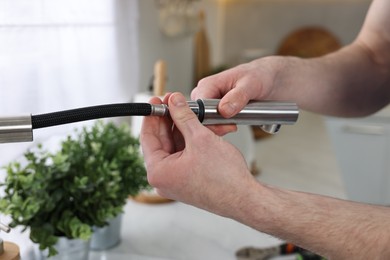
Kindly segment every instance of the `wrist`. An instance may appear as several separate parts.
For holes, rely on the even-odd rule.
[[[263,232],[266,232],[267,227],[269,227],[273,223],[268,223],[274,219],[271,215],[276,213],[270,212],[276,209],[273,205],[277,205],[276,198],[273,193],[272,188],[265,185],[253,178],[253,181],[247,185],[242,193],[242,195],[236,202],[236,207],[232,207],[232,209],[235,209],[230,217],[234,219],[239,222]]]
[[[284,93],[289,89],[285,87],[290,85],[288,81],[291,81],[291,77],[289,76],[291,68],[295,66],[299,59],[295,57],[273,56],[268,56],[254,61],[256,65],[255,65],[262,73],[262,88],[259,93],[262,95],[258,97],[258,99],[281,100],[289,97]]]

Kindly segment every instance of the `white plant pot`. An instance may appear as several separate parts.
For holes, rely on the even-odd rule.
[[[110,223],[106,226],[101,228],[95,227],[93,229],[93,233],[91,238],[90,249],[95,250],[105,250],[113,247],[119,244],[121,238],[120,233],[121,229],[122,217],[123,214],[119,214],[118,216],[108,221]]]
[[[55,248],[58,252],[58,254],[52,257],[48,257],[48,250],[41,251],[41,259],[44,260],[48,259],[49,260],[88,260],[89,254],[89,248],[90,240],[74,239],[69,239],[64,237],[60,237],[57,242]]]

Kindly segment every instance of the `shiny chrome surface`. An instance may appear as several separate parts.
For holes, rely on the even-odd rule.
[[[260,126],[260,127],[263,131],[268,133],[271,134],[277,134],[275,133],[279,132],[281,125],[279,124],[275,124],[271,125],[264,125]]]
[[[11,228],[8,226],[0,222],[0,230],[5,232],[8,233],[11,231]]]
[[[31,116],[30,115],[26,116],[18,116],[0,117],[0,143],[21,142],[32,141],[33,139],[32,125],[31,120]]]
[[[187,101],[187,103],[193,112],[197,115],[199,115],[199,104],[195,101]]]
[[[254,101],[247,104],[236,116],[229,118],[225,118],[221,116],[218,110],[219,99],[204,99],[200,100],[204,106],[204,117],[201,124],[208,125],[228,124],[247,125],[257,125],[264,131],[272,134],[277,133],[282,125],[287,124],[293,124],[297,121],[299,113],[297,105],[293,102],[273,101]],[[161,105],[152,105],[152,111],[151,115],[160,116],[164,116],[169,114],[169,108],[165,104]],[[193,112],[199,117],[200,109],[198,101],[187,101],[187,103]]]
[[[297,121],[299,113],[297,105],[292,102],[270,101],[255,101],[251,102],[235,116],[231,118],[223,118],[219,113],[217,108],[220,100],[208,99],[203,100],[205,108],[205,116],[203,122],[204,125],[223,124],[254,125],[262,126],[267,125],[272,125],[293,124]],[[268,129],[273,131],[280,127],[274,127]]]
[[[151,105],[151,107],[152,110],[150,115],[153,116],[164,116],[168,115],[169,109],[168,111],[168,106],[164,104],[155,104]]]

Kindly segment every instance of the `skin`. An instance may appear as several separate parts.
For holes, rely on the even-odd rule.
[[[204,209],[219,215],[234,219],[253,228],[280,238],[317,253],[330,259],[390,259],[390,209],[386,207],[368,205],[311,194],[270,187],[259,182],[251,174],[244,159],[238,150],[219,136],[235,130],[235,126],[223,126],[208,128],[201,125],[196,117],[186,104],[184,96],[180,92],[166,95],[163,101],[154,97],[150,102],[157,104],[164,103],[169,105],[171,118],[153,117],[145,117],[141,134],[141,142],[150,184],[156,188],[160,195]],[[192,98],[222,98],[219,108],[221,114],[227,117],[234,115],[251,100],[295,100],[301,108],[323,114],[348,117],[365,116],[377,111],[389,103],[390,99],[390,14],[390,0],[374,0],[361,31],[356,40],[339,51],[323,57],[305,60],[291,57],[268,57],[235,67],[219,74],[201,80],[192,93]]]

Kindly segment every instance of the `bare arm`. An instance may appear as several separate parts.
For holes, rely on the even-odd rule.
[[[226,116],[230,116],[236,113],[251,99],[273,99],[280,100],[285,99],[294,100],[304,109],[324,114],[349,117],[367,115],[376,111],[388,104],[390,100],[390,18],[389,14],[390,4],[389,0],[375,0],[372,4],[360,33],[354,42],[338,51],[320,58],[302,59],[291,57],[268,57],[254,61],[250,63],[241,65],[221,73],[201,80],[192,93],[193,98],[209,97],[216,98],[223,98],[220,105],[221,113]]]
[[[187,105],[183,96],[176,93],[165,98],[164,102],[169,104],[172,122],[168,118],[150,117],[145,118],[141,136],[141,141],[148,173],[148,180],[163,196],[184,202],[236,220],[263,232],[276,236],[318,253],[331,259],[390,259],[390,209],[386,207],[367,205],[310,194],[278,189],[264,185],[256,181],[248,170],[245,162],[238,150],[208,129],[202,126]],[[367,115],[389,103],[390,26],[389,22],[390,0],[374,0],[361,32],[355,42],[337,52],[321,58],[304,60],[290,57],[270,57],[239,66],[201,81],[192,94],[193,98],[223,98],[219,110],[227,116],[233,115],[251,99],[295,99],[302,108],[327,114],[349,116]],[[172,131],[173,123],[182,135]],[[153,104],[161,102],[157,99],[152,99]]]
[[[272,188],[256,183],[257,188],[248,189],[252,193],[248,196],[249,200],[245,203],[244,210],[236,213],[235,218],[240,221],[256,229],[294,243],[319,254],[329,259],[390,259],[390,253],[390,231],[389,208],[345,201],[317,195]]]
[[[288,241],[332,259],[390,259],[390,208],[367,205],[311,194],[278,189],[261,184],[251,174],[244,159],[237,149],[200,124],[195,115],[186,104],[184,96],[175,93],[164,99],[169,104],[172,120],[160,117],[146,117],[142,128],[141,139],[150,184],[157,188],[158,192],[165,197],[180,201],[238,221],[253,228]],[[173,122],[183,136],[177,137],[178,132],[172,132]],[[155,103],[162,102],[155,98],[150,102]]]

